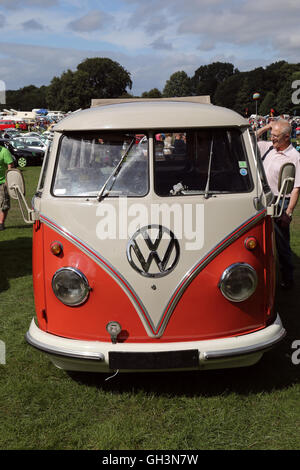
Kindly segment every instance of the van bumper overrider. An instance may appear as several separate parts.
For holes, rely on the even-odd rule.
[[[25,338],[30,345],[48,354],[51,360],[57,367],[68,370],[99,372],[109,372],[116,369],[126,372],[131,371],[135,372],[142,371],[210,369],[248,366],[258,362],[264,352],[272,347],[284,338],[286,332],[282,325],[279,314],[272,324],[261,330],[247,334],[233,337],[210,340],[183,342],[172,342],[160,344],[150,343],[120,343],[114,344],[107,342],[77,340],[60,337],[43,331],[37,327],[33,318]]]

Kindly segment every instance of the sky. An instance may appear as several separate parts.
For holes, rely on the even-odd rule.
[[[241,71],[249,70],[281,60],[293,63],[300,63],[300,0],[113,0],[0,0],[0,78],[5,84],[6,89],[17,89],[32,84],[36,86],[49,85],[54,76],[59,76],[68,69],[75,70],[78,64],[86,58],[97,57],[107,57],[119,63],[130,73],[133,84],[131,92],[136,96],[155,87],[162,91],[166,82],[174,72],[184,71],[191,77],[199,66],[218,61],[231,63]]]

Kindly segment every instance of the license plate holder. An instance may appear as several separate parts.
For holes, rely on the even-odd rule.
[[[113,351],[109,352],[109,368],[115,370],[119,369],[138,370],[143,370],[178,369],[196,368],[199,367],[199,350],[180,350],[178,351],[148,352],[125,352]]]

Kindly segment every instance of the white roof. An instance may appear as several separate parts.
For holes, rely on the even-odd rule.
[[[104,129],[108,130],[129,129],[135,130],[142,129],[158,129],[163,130],[169,128],[214,127],[235,126],[249,126],[249,122],[237,113],[228,109],[208,104],[202,104],[198,102],[169,100],[145,100],[141,99],[137,101],[123,102],[117,100],[111,104],[105,104],[74,113],[60,121],[54,128],[55,131],[94,130]]]

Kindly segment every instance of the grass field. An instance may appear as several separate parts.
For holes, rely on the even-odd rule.
[[[288,334],[278,347],[267,353],[257,365],[249,368],[201,372],[139,374],[120,374],[106,382],[107,375],[97,374],[69,374],[54,367],[45,355],[25,343],[24,337],[34,313],[34,305],[31,272],[31,227],[24,224],[14,200],[7,221],[7,230],[0,233],[0,338],[6,344],[6,364],[0,366],[0,448],[4,449],[141,450],[175,450],[300,449],[300,365],[293,365],[291,358],[293,353],[292,342],[300,339],[299,289],[277,296],[276,305]],[[292,224],[292,244],[297,270],[297,285],[300,286],[300,204]],[[27,199],[29,203],[36,187],[40,167],[28,167],[23,170],[27,186]]]

